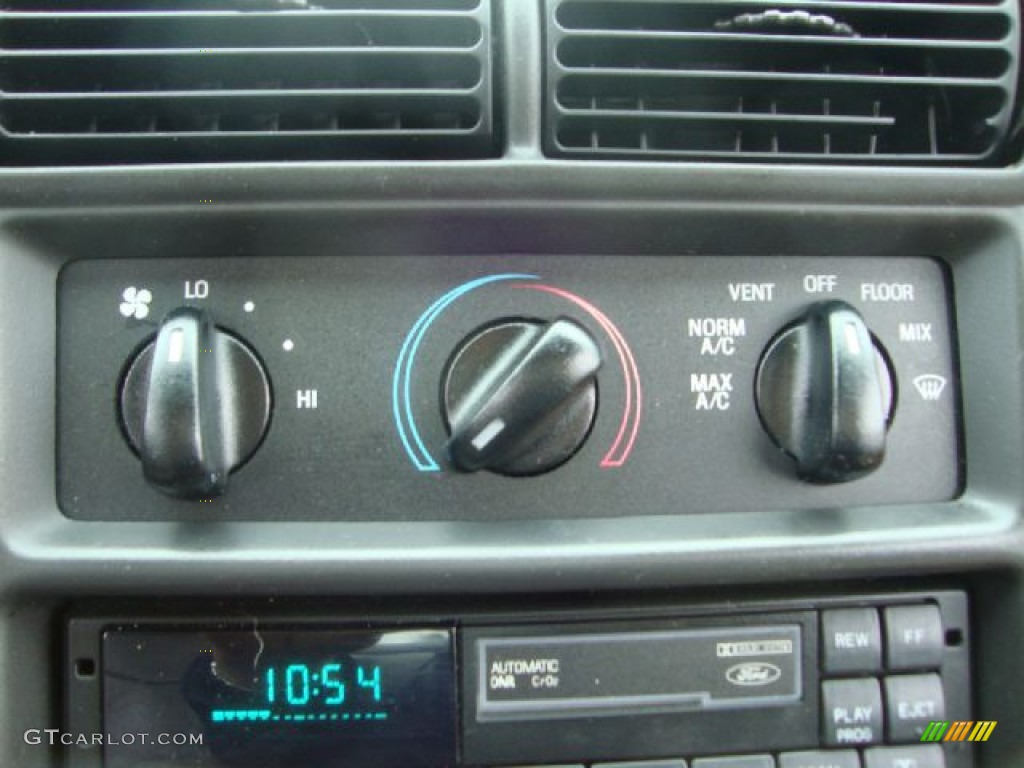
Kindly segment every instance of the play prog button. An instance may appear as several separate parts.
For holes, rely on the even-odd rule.
[[[831,680],[822,683],[822,696],[824,739],[827,746],[851,746],[876,744],[881,742],[883,733],[882,700],[879,683],[876,679]]]

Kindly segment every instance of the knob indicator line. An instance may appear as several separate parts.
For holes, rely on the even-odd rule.
[[[141,461],[144,479],[155,488],[174,497],[207,502],[226,489],[229,475],[252,457],[268,430],[273,397],[268,376],[254,350],[238,337],[217,327],[208,312],[184,305],[170,312],[161,322],[155,338],[130,360],[118,394],[120,419],[129,443]]]
[[[600,347],[583,326],[562,316],[549,322],[535,319],[506,320],[484,326],[463,341],[451,356],[442,379],[442,415],[450,434],[444,452],[451,466],[466,473],[484,469],[511,476],[532,476],[555,469],[577,453],[591,431],[597,407],[596,374],[603,364]]]
[[[477,278],[455,287],[436,300],[422,313],[405,338],[397,359],[392,380],[392,411],[399,437],[405,451],[415,468],[422,472],[440,472],[442,467],[427,448],[416,421],[412,397],[412,374],[419,349],[434,322],[455,301],[480,287],[507,281],[531,281],[539,279],[536,275],[507,273]],[[601,469],[613,469],[623,466],[631,454],[638,435],[642,410],[642,390],[636,360],[622,333],[604,313],[592,304],[574,293],[551,285],[521,282],[510,287],[537,290],[569,301],[587,313],[604,331],[616,352],[624,378],[624,397],[623,414],[613,442],[600,461]],[[501,430],[497,430],[487,441],[483,432],[474,438],[486,444],[497,437]]]
[[[877,470],[885,455],[886,435],[893,414],[895,382],[885,357],[857,309],[841,300],[815,302],[796,322],[782,331],[768,346],[759,363],[754,387],[759,417],[772,440],[796,462],[798,477],[819,484],[849,482]]]
[[[512,273],[486,276],[455,287],[435,301],[419,318],[407,335],[402,346],[396,363],[392,385],[393,414],[400,439],[407,454],[414,465],[420,472],[440,472],[440,466],[427,449],[418,429],[412,409],[411,386],[412,370],[419,347],[431,325],[450,304],[467,293],[483,286],[502,281],[538,279],[537,275]]]

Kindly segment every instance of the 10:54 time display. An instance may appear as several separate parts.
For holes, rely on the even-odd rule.
[[[335,662],[327,662],[316,668],[302,662],[268,667],[264,676],[264,694],[266,703],[299,707],[314,703],[319,706],[343,706],[355,693],[362,693],[361,700],[366,701],[381,702],[383,692],[380,666],[346,665]]]

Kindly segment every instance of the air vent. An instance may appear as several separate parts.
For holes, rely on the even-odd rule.
[[[752,2],[728,0],[546,0],[548,25],[546,151],[557,156],[634,159],[680,159],[897,164],[994,164],[1001,161],[1016,86],[1019,37],[1017,0],[985,0],[877,2],[872,0]]]
[[[113,163],[479,157],[493,154],[491,70],[490,0],[6,0],[0,14],[0,162],[9,165],[109,164]]]

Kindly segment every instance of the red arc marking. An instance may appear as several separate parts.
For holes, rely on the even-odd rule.
[[[632,351],[619,330],[603,312],[582,298],[566,290],[543,284],[516,284],[510,287],[540,291],[561,297],[577,305],[593,318],[602,328],[608,336],[617,352],[625,381],[625,400],[622,419],[614,441],[600,463],[600,467],[604,469],[621,467],[627,460],[632,451],[639,430],[642,400],[642,392],[638,369]]]

